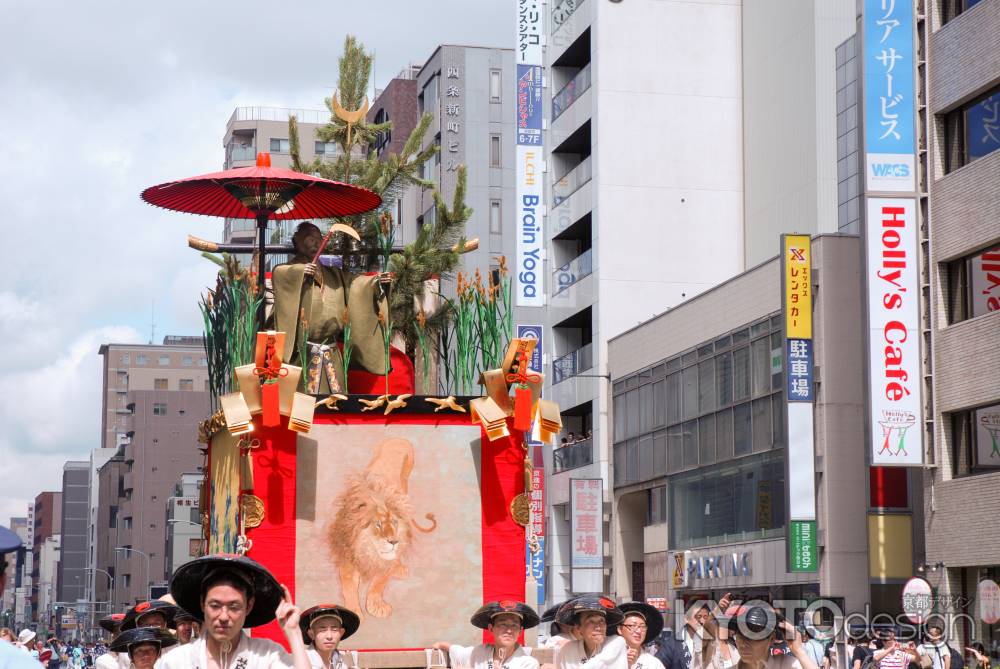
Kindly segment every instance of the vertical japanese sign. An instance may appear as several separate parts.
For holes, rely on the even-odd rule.
[[[465,163],[464,135],[465,131],[464,117],[466,112],[464,94],[464,60],[461,49],[446,49],[442,66],[443,77],[440,85],[441,123],[440,153],[442,188],[454,189],[457,179],[457,173],[459,166]]]
[[[866,275],[869,336],[869,400],[871,465],[921,465],[923,460],[922,391],[923,380],[921,371],[919,301],[921,293],[918,270],[918,231],[914,199],[868,198],[866,212]]]
[[[575,569],[588,568],[603,569],[603,490],[602,479],[570,479],[571,529],[571,567]]]
[[[515,109],[516,113],[515,186],[516,211],[514,289],[516,306],[540,307],[544,305],[544,243],[543,222],[545,214],[543,179],[544,154],[542,137],[543,123],[543,6],[541,0],[515,0],[517,13],[517,46],[515,50],[516,74]]]
[[[866,182],[868,191],[913,192],[915,188],[915,110],[914,25],[912,0],[864,0],[863,32],[864,36],[864,110]]]
[[[532,443],[530,447],[533,466],[530,508],[531,512],[532,534],[537,540],[538,550],[532,553],[530,544],[527,548],[526,564],[537,585],[537,594],[536,603],[541,607],[545,601],[545,506],[543,444]],[[527,603],[532,604],[529,593]]]
[[[786,475],[786,492],[789,517],[787,526],[788,570],[798,572],[816,572],[818,568],[815,538],[816,527],[815,478],[813,347],[811,238],[807,235],[786,234],[781,237],[785,375],[785,413],[787,442]]]

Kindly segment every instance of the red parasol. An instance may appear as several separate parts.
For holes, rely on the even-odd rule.
[[[343,217],[370,211],[381,204],[381,197],[366,189],[285,169],[271,167],[269,153],[259,153],[255,167],[238,168],[179,180],[150,187],[141,193],[142,199],[152,205],[181,212],[211,216],[257,220],[259,268],[258,279],[260,295],[264,290],[264,262],[267,221]]]

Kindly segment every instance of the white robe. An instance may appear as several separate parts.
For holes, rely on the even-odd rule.
[[[221,669],[294,669],[294,662],[291,655],[280,645],[268,639],[249,637],[241,633],[238,637],[238,643],[228,657],[229,666]],[[156,669],[207,669],[208,665],[206,642],[204,638],[199,638],[160,658]]]
[[[97,657],[94,662],[95,669],[127,669],[122,667],[118,653],[108,652]]]
[[[628,669],[627,652],[626,642],[621,636],[613,635],[607,638],[592,658],[586,659],[584,643],[582,640],[575,640],[567,643],[556,651],[555,662],[557,669],[580,669],[584,667],[588,669]]]
[[[635,663],[630,669],[665,669],[661,661],[653,655],[645,651],[642,651]]]
[[[548,648],[557,649],[566,643],[575,640],[570,634],[564,632],[547,638],[541,645],[542,648]]]
[[[313,646],[308,646],[306,653],[313,669],[330,669],[324,662],[321,656]],[[347,669],[347,658],[338,650],[334,650],[331,659],[331,665],[333,669]]]
[[[490,664],[494,649],[493,645],[480,644],[476,646],[467,646],[451,645],[449,651],[450,664],[453,669],[491,669]],[[530,655],[530,648],[518,646],[508,659],[507,657],[501,667],[494,663],[492,669],[539,669],[539,662]]]

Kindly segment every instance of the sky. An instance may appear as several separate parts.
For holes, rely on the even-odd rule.
[[[346,34],[356,35],[375,56],[374,85],[382,87],[408,64],[422,64],[440,43],[513,47],[515,24],[513,0],[395,0],[263,2],[256,0],[173,0],[169,2],[0,0],[6,27],[0,49],[0,195],[6,279],[0,283],[0,343],[4,365],[0,382],[0,525],[27,512],[27,504],[41,491],[61,489],[62,465],[68,460],[85,460],[100,443],[101,343],[147,343],[154,313],[156,342],[166,334],[201,334],[197,299],[214,280],[214,266],[186,247],[186,234],[219,240],[223,221],[153,209],[138,198],[147,186],[223,169],[222,139],[229,116],[238,105],[321,109],[337,81],[337,62]]]

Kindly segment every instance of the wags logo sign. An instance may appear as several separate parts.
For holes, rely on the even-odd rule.
[[[867,183],[870,191],[907,192],[913,189],[914,159],[912,155],[904,154],[871,154],[866,155],[867,171]]]

